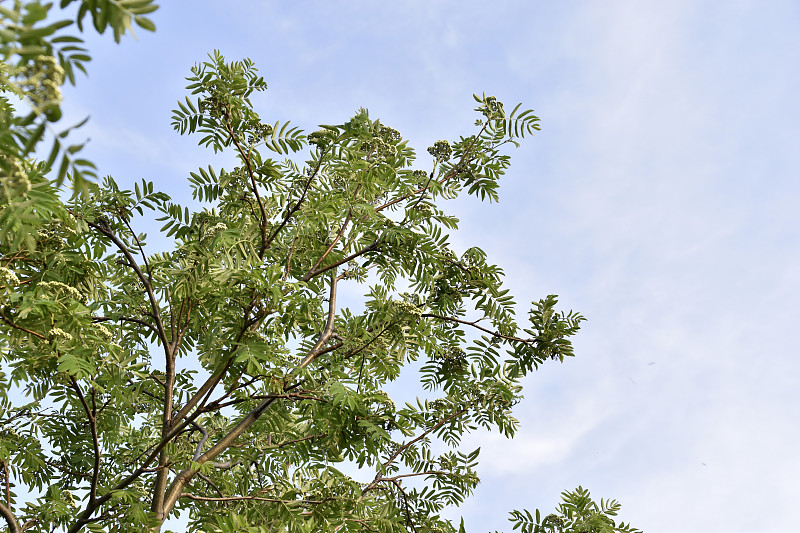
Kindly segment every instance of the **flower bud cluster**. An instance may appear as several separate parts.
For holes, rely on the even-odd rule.
[[[412,173],[415,183],[424,184],[429,180],[429,176],[427,172],[423,170],[414,170]]]
[[[436,411],[443,411],[450,406],[450,403],[443,399],[437,399],[432,401],[428,404],[431,410]]]
[[[273,134],[274,130],[273,126],[269,124],[256,122],[251,125],[250,130],[250,134],[248,137],[248,142],[252,144],[259,141],[264,140]]]
[[[505,114],[502,102],[500,102],[493,96],[485,98],[484,105],[480,109],[483,115],[487,117],[487,119],[501,119],[505,118]]]
[[[223,222],[219,221],[214,225],[204,230],[201,239],[203,241],[210,240],[218,235],[228,229],[227,225]]]
[[[21,160],[8,154],[0,154],[0,170],[2,170],[2,174],[0,174],[0,186],[7,195],[11,196],[25,196],[31,189],[31,185],[26,168]]]
[[[227,109],[227,99],[223,93],[215,90],[206,98],[200,101],[199,106],[200,113],[208,112],[212,117],[222,117]]]
[[[463,349],[458,346],[451,346],[435,355],[434,358],[437,362],[441,371],[450,374],[460,374],[466,371],[468,363],[467,362],[466,354]]]
[[[382,126],[379,131],[379,134],[384,141],[388,142],[395,143],[401,140],[402,138],[401,134],[396,130],[390,127],[386,126]]]
[[[38,229],[36,234],[38,244],[52,250],[57,250],[61,249],[65,242],[65,237],[64,233],[75,234],[74,230],[68,226],[52,222]]]
[[[316,145],[323,148],[329,144],[331,140],[332,132],[328,130],[323,129],[312,133],[307,136],[309,144]]]
[[[424,203],[417,205],[416,210],[419,215],[423,218],[429,218],[433,214],[433,210],[430,204]]]
[[[65,71],[54,56],[41,55],[34,62],[22,67],[16,75],[21,78],[20,85],[30,98],[37,109],[42,110],[59,105],[62,99],[61,87],[65,80]]]
[[[383,158],[392,157],[397,154],[397,149],[395,145],[381,138],[375,138],[362,142],[361,149],[366,152],[371,152],[376,158]]]
[[[437,162],[441,162],[446,161],[450,159],[452,155],[452,148],[448,140],[440,140],[435,142],[433,146],[432,146],[427,149],[428,153],[432,155],[435,158]]]
[[[61,493],[63,497],[65,502],[69,505],[74,508],[78,507],[78,504],[74,496],[71,491],[67,490],[65,490]]]
[[[409,322],[414,322],[418,321],[423,312],[422,308],[408,301],[402,300],[392,300],[391,306],[400,323]]]

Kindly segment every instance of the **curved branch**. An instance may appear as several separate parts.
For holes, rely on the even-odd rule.
[[[410,510],[410,506],[407,495],[400,484],[396,479],[386,479],[389,481],[395,486],[402,496],[403,498],[406,515],[406,524],[411,526],[415,533],[418,531],[412,519]]]
[[[91,318],[94,323],[101,322],[114,321],[118,320],[122,322],[128,322],[137,324],[147,328],[157,334],[158,334],[157,328],[148,322],[144,320],[131,317],[127,317],[121,316],[117,318],[114,318],[102,316],[93,316]]]
[[[265,399],[251,411],[232,429],[207,451],[196,459],[195,463],[201,465],[213,459],[232,445],[235,441],[241,435],[260,418],[267,409],[276,401],[278,397],[272,396]],[[323,347],[333,335],[336,304],[336,289],[339,279],[334,272],[331,276],[331,286],[329,296],[329,308],[327,322],[316,343],[309,353],[289,375],[295,376],[298,371],[307,366],[323,352]],[[186,468],[179,473],[168,488],[161,509],[156,511],[159,516],[166,516],[172,509],[180,497],[183,490],[198,472],[196,468]],[[297,385],[287,387],[283,390],[290,390]],[[200,411],[195,411],[196,416]]]
[[[299,370],[309,365],[315,358],[319,356],[322,351],[322,347],[329,341],[333,334],[334,323],[335,319],[337,286],[339,279],[336,275],[335,269],[331,276],[331,284],[329,296],[329,307],[327,321],[325,328],[321,333],[317,341],[309,353],[292,373],[293,375]]]
[[[197,461],[197,460],[202,454],[202,449],[206,442],[209,436],[208,431],[195,421],[193,421],[191,425],[198,429],[201,432],[202,436],[197,445],[193,457],[193,461]]]
[[[0,502],[0,516],[4,516],[3,517],[8,525],[10,533],[22,533],[22,529],[19,524],[11,509],[4,504]]]

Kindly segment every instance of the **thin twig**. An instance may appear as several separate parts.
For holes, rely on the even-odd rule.
[[[324,252],[311,268],[310,271],[311,272],[315,271],[329,254],[342,237],[349,222],[351,218],[352,214],[352,208],[348,210],[348,213],[337,235],[331,244],[327,248]]]
[[[316,270],[309,271],[302,279],[302,281],[308,281],[312,278],[329,270],[333,269],[358,257],[364,254],[377,249],[380,243],[381,238],[378,238],[369,245],[359,251],[354,253],[347,257],[323,268]]]
[[[455,322],[474,327],[495,337],[501,338],[506,340],[528,344],[536,341],[536,338],[525,339],[504,335],[498,332],[483,327],[477,324],[477,320],[472,322],[452,317],[444,316],[432,313],[424,313],[419,316],[426,318],[434,318],[447,321]]]
[[[287,212],[283,220],[273,232],[267,240],[266,246],[268,247],[287,223],[297,210],[299,210],[306,197],[309,190],[314,179],[320,170],[323,158],[328,148],[326,147],[320,155],[319,159],[315,168],[306,183],[300,197],[296,203],[292,208],[287,209]]]
[[[261,244],[261,248],[258,254],[260,259],[263,259],[267,244],[266,230],[268,217],[262,200],[260,196],[251,163],[250,157],[245,153],[232,129],[229,112],[227,108],[225,110],[225,124],[228,134],[235,145],[246,166],[252,189],[258,203],[261,214],[260,228]]]
[[[92,398],[93,406],[91,409],[81,390],[79,385],[73,376],[70,376],[70,382],[71,386],[76,393],[86,413],[89,422],[91,435],[93,440],[94,458],[92,474],[92,478],[90,486],[89,503],[96,501],[99,476],[101,453],[98,436],[96,418],[95,392],[92,388]]]

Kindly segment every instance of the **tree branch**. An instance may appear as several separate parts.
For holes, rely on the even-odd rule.
[[[125,488],[141,476],[144,472],[149,471],[148,467],[159,455],[162,450],[172,439],[183,431],[200,413],[196,412],[177,426],[157,444],[139,467],[102,496],[98,497],[94,502],[89,502],[74,524],[70,527],[67,533],[78,533],[83,526],[93,520],[91,517],[95,510],[96,510],[113,496],[114,492]]]
[[[9,319],[0,311],[0,319],[11,327],[25,332],[44,340],[48,340],[45,336],[41,334],[18,325],[14,323]]]
[[[410,506],[406,492],[404,491],[402,487],[396,479],[388,479],[398,490],[402,496],[404,503],[405,510],[406,514],[406,524],[411,526],[414,531],[417,532],[417,528],[412,519],[410,511]]]
[[[417,437],[405,444],[399,447],[383,464],[382,468],[377,472],[375,477],[372,482],[365,487],[362,492],[362,496],[374,488],[381,481],[388,478],[384,478],[381,472],[386,470],[389,465],[402,453],[411,446],[423,439],[443,425],[458,416],[468,411],[468,409],[464,408],[449,415],[438,422],[430,428],[426,430]]]
[[[5,495],[6,505],[10,507],[11,506],[10,489],[10,474],[6,459],[0,462],[0,467],[2,467],[4,480],[5,490]]]
[[[290,393],[286,394],[252,395],[246,398],[240,398],[224,402],[221,401],[224,397],[210,403],[203,411],[206,412],[213,410],[217,410],[225,407],[259,399],[275,399],[300,400],[314,400],[326,403],[328,400],[319,397],[302,395],[299,393]]]
[[[252,410],[232,429],[213,446],[194,461],[201,465],[213,459],[232,445],[234,441],[259,419],[266,410],[276,401],[277,397],[268,397]],[[322,351],[322,346],[332,337],[335,316],[336,302],[336,288],[339,279],[334,272],[331,276],[331,286],[329,296],[329,308],[327,322],[316,343],[309,353],[289,375],[293,375],[310,364]],[[193,468],[186,468],[176,476],[166,493],[162,508],[156,512],[159,517],[166,516],[172,509],[179,498],[182,491],[196,474],[198,470]],[[286,391],[295,386],[285,389]]]
[[[288,277],[290,271],[292,258],[295,248],[297,242],[299,238],[299,233],[300,232],[296,233],[291,245],[287,259],[286,265],[282,281],[286,281]]]
[[[198,501],[215,502],[244,501],[258,501],[280,503],[289,505],[293,504],[297,505],[302,504],[321,504],[334,499],[335,498],[326,498],[322,500],[284,500],[276,498],[271,498],[256,496],[255,495],[249,496],[210,497],[197,496],[191,493],[182,492],[179,497],[183,497]]]
[[[10,533],[21,533],[22,530],[16,518],[10,508],[4,504],[0,502],[0,516],[4,516],[3,517],[8,525]]]
[[[348,210],[348,213],[336,237],[333,241],[327,248],[325,251],[311,268],[309,272],[315,271],[329,254],[342,237],[351,218],[352,214],[352,208]]]
[[[175,415],[173,419],[175,421],[181,420],[205,397],[211,394],[216,386],[226,373],[235,360],[232,352],[219,370],[211,375],[206,380],[188,402]],[[233,343],[233,346],[237,346],[244,334],[247,328],[243,327]],[[245,312],[245,323],[249,314],[249,310]]]
[[[260,229],[261,245],[261,249],[259,252],[259,259],[263,259],[267,246],[266,228],[268,217],[262,200],[258,191],[257,185],[249,156],[245,153],[232,129],[229,112],[227,108],[225,110],[225,123],[226,129],[231,139],[235,145],[246,166],[252,189],[258,203],[261,214],[261,221],[259,225]]]
[[[126,258],[137,276],[144,286],[146,291],[151,308],[153,313],[153,317],[156,321],[156,332],[162,343],[169,359],[169,348],[170,344],[166,336],[159,309],[158,303],[151,284],[149,280],[141,270],[130,252],[123,242],[118,238],[107,224],[99,224],[95,222],[86,221],[88,225],[110,239]]]
[[[336,275],[335,269],[331,276],[331,283],[329,297],[329,307],[327,321],[325,328],[321,333],[317,341],[309,353],[292,373],[293,375],[299,370],[309,365],[314,359],[320,355],[322,348],[330,339],[333,334],[334,322],[335,322],[336,300],[337,286],[339,278]]]
[[[437,181],[441,184],[445,182],[458,174],[471,152],[480,136],[485,130],[488,125],[488,120],[473,139],[471,144],[464,153],[458,163],[452,167],[450,171]],[[430,178],[426,184],[426,185],[412,192],[388,202],[376,208],[375,211],[378,212],[400,202],[427,190],[430,183]]]
[[[131,317],[126,317],[122,316],[115,318],[108,317],[102,316],[94,316],[90,318],[95,322],[101,322],[114,321],[118,320],[124,322],[128,322],[137,324],[147,328],[157,334],[158,334],[158,329],[147,321]]]
[[[312,278],[331,269],[335,268],[356,258],[368,252],[376,250],[380,243],[380,238],[379,238],[366,247],[357,252],[356,252],[345,258],[321,269],[309,271],[300,281],[308,281]]]
[[[97,407],[90,408],[77,382],[73,376],[70,376],[70,383],[72,388],[76,393],[86,413],[89,423],[93,444],[94,454],[94,458],[91,483],[90,488],[89,500],[90,504],[96,500],[97,494],[97,489],[99,478],[99,473],[101,453],[98,436],[95,412]],[[94,389],[92,392],[94,404]]]
[[[294,214],[301,206],[304,201],[314,179],[320,170],[323,158],[328,148],[326,147],[320,155],[317,165],[305,185],[300,197],[294,206],[288,210],[284,218],[277,228],[273,232],[267,240],[266,247],[270,246],[272,242]]]
[[[147,271],[148,278],[152,284],[152,272],[148,261],[142,245],[127,219],[124,217],[120,217],[125,225],[131,233],[143,259],[143,262]]]
[[[483,327],[477,324],[477,320],[471,322],[453,317],[449,317],[431,313],[424,313],[419,316],[426,318],[434,318],[442,320],[449,321],[471,326],[487,333],[495,337],[501,338],[506,340],[528,344],[536,341],[536,338],[525,339],[504,335],[498,332]]]

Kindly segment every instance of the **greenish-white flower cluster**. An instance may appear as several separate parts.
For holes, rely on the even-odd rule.
[[[400,132],[390,127],[386,126],[382,126],[379,132],[380,136],[387,142],[399,142],[402,138]]]
[[[265,140],[269,137],[274,133],[274,129],[272,125],[264,123],[258,122],[254,122],[250,127],[251,134],[248,137],[248,142],[251,144],[263,140]]]
[[[307,139],[309,144],[319,146],[317,147],[323,148],[329,144],[336,136],[336,134],[329,130],[322,129],[312,133],[308,135]]]
[[[82,294],[75,288],[66,284],[56,281],[47,282],[46,280],[38,283],[38,288],[50,295],[58,297],[63,295],[70,298],[81,301],[83,298]]]
[[[227,97],[221,90],[213,90],[208,97],[200,101],[199,106],[200,113],[207,113],[214,117],[222,117],[228,106],[227,101]]]
[[[429,180],[429,176],[427,172],[423,170],[415,170],[411,173],[416,183],[423,184]]]
[[[205,230],[202,237],[203,240],[208,240],[212,239],[229,228],[224,222],[217,222],[217,223]]]
[[[53,327],[50,331],[52,338],[56,340],[69,341],[73,339],[73,336],[69,333],[57,327]]]
[[[381,138],[373,138],[368,141],[364,141],[361,145],[361,149],[372,154],[375,158],[382,158],[391,157],[397,154],[397,149],[395,145]]]
[[[423,311],[422,308],[408,301],[402,300],[393,300],[391,304],[396,313],[400,315],[418,317],[422,314]]]
[[[78,503],[75,498],[71,491],[67,490],[65,490],[61,493],[63,497],[65,502],[69,505],[74,508],[78,508]]]
[[[6,286],[18,285],[20,281],[15,272],[5,267],[0,267],[0,283]]]
[[[106,341],[111,340],[113,336],[112,332],[102,324],[93,324],[92,327],[99,337]]]

